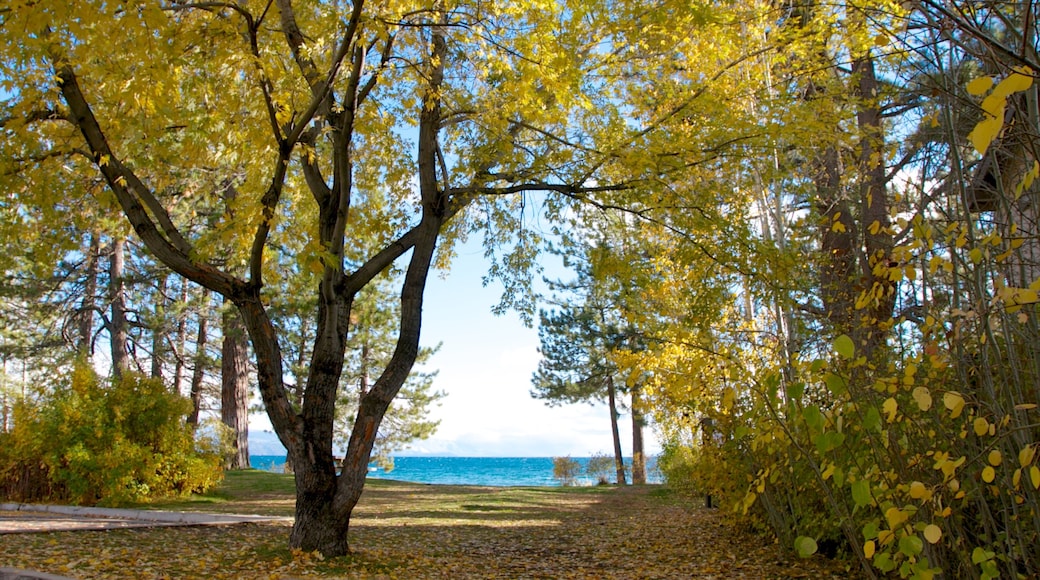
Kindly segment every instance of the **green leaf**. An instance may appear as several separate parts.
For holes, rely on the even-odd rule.
[[[880,414],[876,407],[869,407],[864,415],[863,424],[864,429],[869,430],[880,430],[881,422]]]
[[[795,381],[789,385],[788,390],[788,395],[789,399],[793,400],[797,400],[801,399],[802,395],[804,394],[805,384],[799,381]]]
[[[907,535],[899,539],[899,548],[902,553],[908,556],[915,556],[923,551],[923,541],[916,535]]]
[[[833,373],[828,373],[825,377],[825,384],[833,396],[838,397],[847,393],[847,386],[844,378]]]
[[[843,334],[835,339],[833,346],[834,350],[843,358],[850,361],[855,355],[855,346],[851,338],[847,335]]]
[[[794,542],[794,547],[800,558],[808,558],[817,552],[818,548],[816,541],[813,538],[805,536],[798,536]]]
[[[857,507],[863,507],[869,505],[872,500],[869,482],[865,480],[858,480],[851,485],[852,497]]]
[[[824,418],[818,407],[814,406],[809,406],[804,409],[802,413],[803,418],[808,426],[812,429],[818,431],[822,429],[824,422]]]

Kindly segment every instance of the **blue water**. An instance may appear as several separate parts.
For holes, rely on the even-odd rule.
[[[394,470],[387,472],[377,467],[369,473],[368,477],[431,484],[474,485],[485,486],[555,486],[560,484],[553,476],[553,460],[549,457],[492,458],[474,457],[394,457]],[[256,469],[280,472],[284,470],[285,456],[250,456],[251,466]],[[660,477],[655,477],[654,458],[648,458],[649,481],[660,482]],[[577,484],[590,485],[594,483],[591,478],[585,477],[578,480]],[[574,458],[584,466],[587,458]]]

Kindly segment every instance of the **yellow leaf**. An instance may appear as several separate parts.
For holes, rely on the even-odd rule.
[[[924,528],[923,534],[926,541],[931,544],[936,544],[941,538],[942,534],[942,530],[936,524],[930,524]]]
[[[832,231],[835,232],[842,233],[847,231],[845,225],[839,221],[835,221],[832,226]]]
[[[878,533],[878,541],[882,545],[886,545],[892,542],[894,538],[894,532],[890,530],[880,530]]]
[[[961,413],[965,405],[963,397],[958,393],[954,391],[949,391],[944,394],[943,399],[944,405],[951,413],[951,418],[957,418]]]
[[[988,433],[989,429],[989,422],[984,418],[980,417],[975,419],[973,425],[975,434],[978,436],[982,436]]]
[[[932,405],[932,398],[929,389],[923,386],[919,386],[914,389],[912,393],[913,398],[918,405],[921,411],[928,411]]]
[[[1024,468],[1031,464],[1033,460],[1035,453],[1035,448],[1031,445],[1027,445],[1021,449],[1018,455],[1019,462],[1020,466]]]
[[[988,462],[993,466],[997,466],[1001,465],[1002,461],[1002,453],[998,450],[994,450],[989,453],[988,458]]]
[[[986,466],[982,471],[981,477],[984,482],[988,483],[992,483],[995,478],[995,470],[990,466]]]
[[[910,484],[909,494],[911,498],[916,499],[922,499],[927,495],[928,491],[926,486],[922,483],[918,481],[915,481]]]
[[[872,558],[876,550],[876,545],[873,540],[869,540],[865,542],[863,548],[864,556],[868,559]]]
[[[886,420],[890,423],[894,421],[897,412],[898,406],[898,402],[894,398],[890,397],[884,402],[882,406],[882,410],[886,413]]]
[[[974,264],[978,264],[982,261],[983,255],[983,251],[979,248],[974,248],[969,251],[969,257],[970,261]]]
[[[1022,404],[1015,405],[1015,410],[1032,410],[1037,408],[1037,404],[1031,403],[1024,403]]]
[[[885,511],[885,517],[891,529],[893,530],[908,519],[909,514],[897,507],[892,507]]]
[[[1031,482],[1035,489],[1040,489],[1040,467],[1033,465],[1030,469],[1030,478]]]
[[[1003,127],[1003,114],[999,117],[992,115],[985,115],[984,119],[978,123],[968,136],[971,141],[973,146],[980,155],[984,155],[989,146],[1000,132]]]
[[[974,96],[981,96],[993,86],[994,80],[991,76],[984,76],[972,80],[967,85],[967,92]]]
[[[995,88],[993,94],[1005,98],[1014,93],[1023,91],[1029,88],[1033,84],[1032,71],[1027,67],[1021,67],[1000,82]]]

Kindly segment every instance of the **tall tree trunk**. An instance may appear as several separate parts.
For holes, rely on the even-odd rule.
[[[162,275],[157,281],[157,286],[155,300],[153,307],[153,319],[151,331],[152,335],[150,376],[155,379],[163,379],[163,355],[166,336],[164,331],[165,303],[165,291],[167,279],[166,275]]]
[[[644,451],[643,430],[644,423],[642,409],[642,405],[640,388],[637,386],[632,388],[631,395],[631,406],[633,437],[632,443],[633,447],[632,482],[635,485],[642,485],[646,484],[646,467]]]
[[[607,382],[608,402],[610,415],[616,473],[616,481],[618,485],[627,485],[623,453],[619,434],[618,415],[616,400],[616,388],[612,376],[607,376]]]
[[[188,313],[186,307],[188,295],[188,284],[186,280],[181,280],[180,287],[179,308],[184,309],[178,311],[178,320],[176,332],[176,342],[172,349],[174,353],[175,361],[173,376],[173,391],[179,394],[183,394],[183,384],[187,337],[187,317]]]
[[[400,321],[397,344],[389,362],[366,395],[361,398],[340,474],[337,478],[332,453],[332,432],[335,402],[344,359],[345,340],[353,298],[360,288],[351,288],[350,279],[335,292],[336,272],[328,267],[319,290],[319,306],[317,336],[303,409],[302,442],[283,436],[295,469],[297,492],[296,516],[289,546],[307,551],[317,550],[327,556],[343,555],[349,552],[347,536],[351,514],[361,495],[379,426],[390,404],[406,380],[418,355],[424,290],[448,206],[448,197],[439,185],[437,177],[437,138],[441,123],[440,89],[443,82],[447,47],[443,28],[436,26],[430,29],[431,63],[419,121],[418,148],[418,170],[422,217],[412,231],[415,240],[402,283]],[[346,180],[350,177],[350,148],[338,142],[340,177]],[[342,223],[335,214],[343,208],[323,208],[319,219],[331,232]],[[333,185],[347,193],[350,181]],[[253,311],[245,308],[247,324]],[[344,122],[346,127],[353,127],[352,118]],[[345,205],[349,198],[340,198]]]
[[[198,318],[198,326],[190,394],[192,405],[192,410],[186,422],[191,425],[198,425],[199,416],[201,409],[203,382],[207,361],[206,352],[208,337],[208,309],[204,306],[209,304],[208,292],[204,292],[202,303],[204,305],[200,310]]]
[[[124,275],[125,239],[117,238],[112,243],[109,253],[109,275],[108,296],[110,304],[109,327],[111,356],[112,360],[112,375],[118,379],[129,367],[129,360]]]
[[[888,178],[885,166],[885,137],[880,107],[878,103],[879,86],[873,57],[868,53],[854,60],[852,71],[858,83],[854,91],[861,101],[857,114],[857,123],[860,134],[858,163],[861,182],[859,189],[860,217],[860,230],[865,252],[860,267],[861,284],[873,297],[864,309],[863,320],[853,337],[862,354],[870,361],[874,361],[886,339],[896,301],[897,285],[889,276],[889,269],[902,267],[892,261],[893,236],[889,229],[890,222],[887,188]]]
[[[97,287],[99,274],[100,236],[95,230],[90,234],[83,294],[79,309],[77,329],[76,348],[79,355],[85,359],[89,358],[92,353],[92,347],[95,313],[97,297]]]
[[[250,468],[248,446],[248,412],[249,380],[247,356],[248,352],[247,337],[238,312],[231,308],[227,308],[222,317],[223,339],[221,353],[221,420],[233,431],[232,452],[226,462],[226,469],[246,469]]]

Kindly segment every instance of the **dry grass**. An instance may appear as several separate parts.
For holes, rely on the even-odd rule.
[[[14,535],[5,536],[0,547],[0,566],[23,567],[82,578],[452,578],[738,578],[849,577],[844,564],[820,559],[800,560],[767,541],[742,534],[725,521],[718,511],[699,508],[658,486],[631,488],[492,488],[421,485],[380,480],[370,482],[351,522],[352,556],[325,561],[313,554],[291,553],[286,547],[288,524],[244,524],[222,527],[188,527]],[[222,490],[212,496],[154,507],[203,511],[292,515],[291,478],[258,472],[231,475]]]

